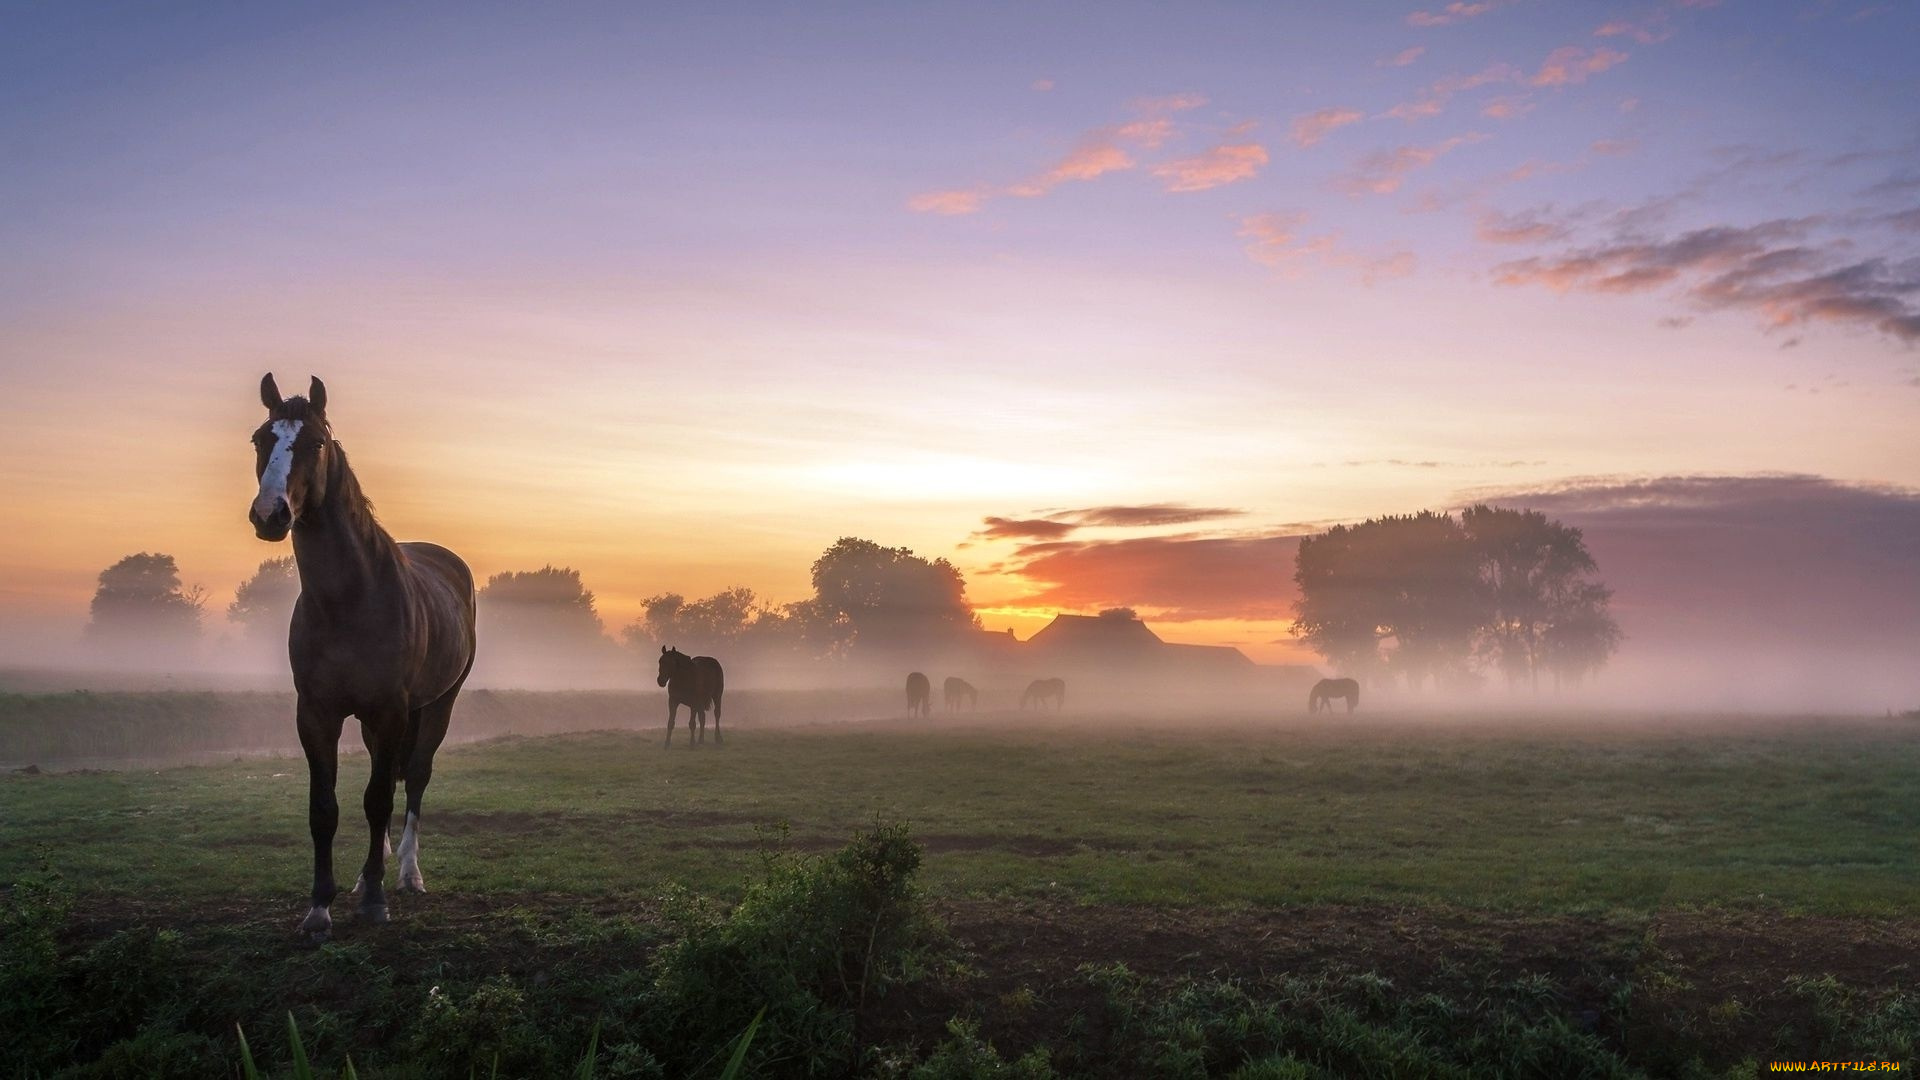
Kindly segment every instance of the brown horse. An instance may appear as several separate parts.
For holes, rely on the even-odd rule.
[[[956,711],[963,702],[971,709],[977,709],[977,691],[970,683],[963,679],[949,676],[944,682],[943,687],[944,705],[948,711]]]
[[[362,800],[370,829],[368,854],[356,890],[361,892],[360,917],[375,924],[387,921],[383,881],[396,783],[404,779],[407,797],[405,826],[398,850],[400,892],[426,892],[418,861],[421,800],[432,774],[433,756],[447,733],[454,701],[473,664],[476,639],[474,580],[465,562],[446,549],[429,543],[396,543],[379,523],[327,421],[325,385],[314,377],[307,397],[282,398],[270,373],[259,388],[269,417],[253,435],[259,488],[248,515],[258,538],[275,543],[290,533],[301,589],[290,623],[289,650],[297,701],[297,728],[310,771],[309,820],[314,852],[312,905],[300,928],[318,942],[331,934],[330,904],[337,892],[332,866],[332,844],[339,817],[335,791],[338,741],[347,716],[358,717],[372,772]]]
[[[930,716],[931,708],[931,684],[927,676],[917,671],[909,674],[906,681],[907,704],[909,716]]]
[[[1332,699],[1345,698],[1347,705],[1347,712],[1351,713],[1359,702],[1359,683],[1350,677],[1341,679],[1321,679],[1312,687],[1309,697],[1309,712],[1312,714],[1322,710],[1330,711]]]
[[[1057,710],[1063,708],[1066,690],[1065,681],[1059,678],[1033,680],[1023,693],[1021,700],[1021,708],[1025,709],[1030,702],[1043,709],[1048,701],[1052,699]]]
[[[721,743],[720,723],[724,688],[724,674],[720,663],[711,656],[691,656],[663,645],[659,663],[657,684],[668,689],[669,717],[665,746],[670,746],[678,707],[685,704],[689,709],[688,744],[690,748],[704,741],[706,712],[710,706],[714,714],[714,743]]]

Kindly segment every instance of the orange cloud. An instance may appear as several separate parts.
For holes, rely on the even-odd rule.
[[[1045,92],[1053,90],[1056,84],[1053,79],[1037,79],[1031,85],[1031,89],[1038,92]]]
[[[1391,194],[1399,190],[1410,173],[1424,167],[1460,146],[1484,140],[1487,136],[1477,133],[1467,133],[1430,146],[1404,146],[1371,154],[1361,160],[1350,173],[1336,181],[1337,188],[1351,195]]]
[[[1671,38],[1673,32],[1664,11],[1658,11],[1638,22],[1624,19],[1611,21],[1595,29],[1594,36],[1601,37],[1627,36],[1642,44],[1655,44]]]
[[[1358,122],[1364,118],[1364,114],[1355,109],[1332,107],[1298,117],[1293,122],[1290,135],[1294,142],[1303,147],[1315,145],[1336,129]]]
[[[1561,238],[1566,235],[1566,228],[1559,224],[1535,218],[1505,215],[1496,211],[1488,211],[1477,221],[1476,232],[1478,238],[1485,242],[1500,244],[1541,243]]]
[[[1173,135],[1176,126],[1168,114],[1201,107],[1208,99],[1194,92],[1165,97],[1137,99],[1131,106],[1138,116],[1128,122],[1087,132],[1064,158],[1043,172],[1028,179],[998,188],[986,186],[930,192],[912,197],[907,204],[913,211],[951,216],[977,212],[988,199],[999,196],[1030,198],[1041,197],[1065,182],[1093,180],[1108,173],[1133,169],[1135,162],[1125,147],[1156,148]]]
[[[1245,251],[1249,258],[1263,265],[1283,271],[1288,277],[1299,277],[1307,260],[1318,260],[1329,265],[1358,271],[1367,285],[1386,279],[1406,276],[1414,272],[1418,261],[1410,251],[1377,257],[1358,254],[1341,249],[1339,233],[1335,232],[1309,238],[1301,235],[1301,227],[1307,223],[1307,214],[1295,212],[1269,212],[1242,217],[1237,235],[1248,241]]]
[[[1375,67],[1403,67],[1411,65],[1427,50],[1425,45],[1417,45],[1401,51],[1393,56],[1376,61]]]
[[[1085,610],[1115,606],[1136,606],[1157,609],[1159,621],[1189,621],[1203,619],[1289,619],[1297,596],[1291,573],[1299,536],[1222,537],[1174,536],[1108,541],[1062,541],[1027,545],[1018,551],[1010,573],[1028,582],[1035,590],[1015,603]]]
[[[1509,97],[1497,99],[1482,108],[1481,113],[1487,117],[1504,120],[1516,118],[1533,110],[1534,106],[1524,98]]]
[[[1133,160],[1103,132],[1088,138],[1052,168],[1030,180],[1010,186],[1005,193],[1025,198],[1039,197],[1064,182],[1092,180],[1109,172],[1126,170],[1133,166]]]
[[[1529,85],[1538,87],[1561,86],[1583,83],[1590,75],[1601,73],[1629,58],[1628,54],[1604,47],[1597,48],[1590,51],[1577,46],[1565,46],[1550,53],[1537,73],[1528,80]]]
[[[956,189],[930,192],[912,197],[907,206],[915,212],[949,216],[965,215],[978,212],[987,194],[979,189]]]
[[[1194,157],[1167,162],[1154,168],[1152,173],[1163,180],[1167,190],[1177,192],[1205,190],[1251,178],[1269,159],[1267,151],[1257,143],[1220,146]]]
[[[1402,103],[1387,111],[1384,115],[1408,121],[1439,115],[1453,96],[1484,85],[1512,81],[1519,73],[1508,64],[1496,63],[1470,75],[1450,75],[1436,81],[1411,102]]]
[[[1439,12],[1417,11],[1406,16],[1406,23],[1418,27],[1435,27],[1448,25],[1487,14],[1500,6],[1499,0],[1478,0],[1474,2],[1460,2],[1447,3]]]

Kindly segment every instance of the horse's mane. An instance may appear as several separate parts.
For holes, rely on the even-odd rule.
[[[350,531],[369,546],[399,558],[398,544],[377,519],[372,502],[366,495],[350,465],[344,448],[338,441],[330,441],[332,453],[325,512],[339,515]]]

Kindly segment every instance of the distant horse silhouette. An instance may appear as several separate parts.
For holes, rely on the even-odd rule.
[[[341,446],[331,437],[325,385],[313,377],[307,397],[282,398],[270,373],[261,380],[260,396],[269,416],[253,435],[259,488],[247,515],[259,539],[277,543],[290,533],[301,589],[290,622],[289,653],[297,700],[297,729],[309,767],[309,822],[314,851],[312,905],[300,929],[317,941],[331,934],[330,904],[337,894],[331,855],[339,812],[335,791],[338,741],[347,715],[358,716],[371,767],[363,803],[370,829],[369,851],[358,882],[360,916],[373,924],[388,921],[383,882],[396,783],[406,781],[406,818],[398,853],[400,892],[425,893],[418,861],[421,800],[431,778],[434,754],[447,733],[454,701],[474,662],[476,613],[473,578],[465,562],[443,547],[427,543],[397,543],[377,521]]]
[[[663,645],[659,662],[657,684],[668,689],[669,717],[665,746],[670,746],[678,707],[685,705],[689,708],[688,741],[690,748],[705,740],[705,713],[711,707],[714,714],[714,743],[722,742],[720,725],[724,687],[724,675],[720,663],[711,656],[690,656]]]
[[[917,671],[909,674],[906,681],[907,704],[909,716],[930,716],[931,708],[931,685],[927,676]]]
[[[970,683],[963,679],[949,676],[943,683],[943,695],[945,707],[949,711],[956,711],[964,701],[970,709],[977,709],[977,691]]]
[[[1063,708],[1066,690],[1064,679],[1058,678],[1033,680],[1023,693],[1021,700],[1021,708],[1025,709],[1030,702],[1043,709],[1048,700],[1052,700],[1055,704],[1056,709]]]
[[[1309,697],[1309,712],[1312,714],[1322,710],[1331,711],[1331,699],[1344,698],[1347,704],[1347,712],[1351,713],[1359,702],[1359,685],[1356,680],[1349,678],[1320,680],[1312,687]]]

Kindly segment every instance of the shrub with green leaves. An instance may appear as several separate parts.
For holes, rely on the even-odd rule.
[[[740,903],[722,919],[693,913],[682,939],[661,951],[656,989],[669,1045],[715,1046],[743,1031],[760,1009],[766,1010],[746,1066],[750,1075],[830,1076],[844,1074],[855,1062],[857,1010],[909,975],[935,929],[913,881],[923,854],[905,826],[892,823],[859,833],[841,850],[818,858],[779,853],[768,856],[763,878],[751,885]]]

